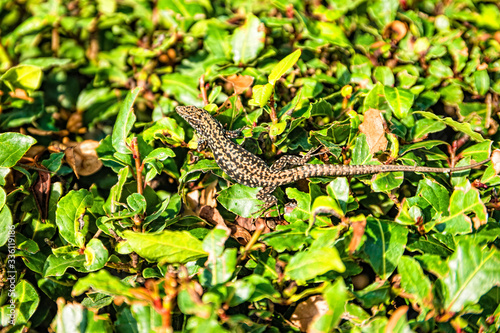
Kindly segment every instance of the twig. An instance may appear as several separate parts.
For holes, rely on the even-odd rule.
[[[208,105],[209,103],[207,96],[207,92],[205,87],[204,74],[200,76],[199,83],[201,94],[203,101],[204,106]]]

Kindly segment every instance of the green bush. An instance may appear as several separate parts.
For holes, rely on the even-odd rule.
[[[262,202],[256,199],[257,189],[236,184],[217,167],[208,150],[197,152],[196,133],[173,109],[178,105],[203,106],[229,130],[243,129],[238,143],[270,164],[285,154],[300,154],[320,147],[310,163],[427,165],[433,167],[462,166],[485,160],[497,146],[500,84],[500,5],[493,1],[396,0],[303,2],[271,1],[6,1],[0,1],[0,323],[3,332],[173,332],[341,332],[497,332],[500,328],[499,178],[492,162],[483,167],[449,174],[399,172],[350,177],[316,177],[276,189],[279,206],[260,218],[255,214]]]

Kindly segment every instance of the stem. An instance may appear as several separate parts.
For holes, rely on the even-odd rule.
[[[240,256],[237,261],[239,263],[244,260],[251,249],[255,244],[262,233],[266,226],[264,222],[261,223],[257,225],[256,224],[256,229],[250,240],[246,245],[244,249],[242,254]]]
[[[274,124],[275,124],[279,121],[278,120],[275,107],[274,94],[272,93],[270,97],[270,103],[271,111],[270,116],[273,123]]]
[[[199,83],[201,94],[203,101],[204,106],[208,105],[209,103],[207,96],[207,92],[205,87],[204,74],[200,76]]]
[[[131,144],[130,148],[133,154],[133,156],[135,163],[136,171],[137,189],[137,193],[141,194],[142,196],[143,192],[143,186],[142,171],[144,166],[141,162],[140,153],[138,148],[137,139],[138,138],[134,137],[131,142]]]

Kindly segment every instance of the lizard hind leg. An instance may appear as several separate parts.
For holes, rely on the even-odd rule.
[[[311,149],[307,154],[303,156],[289,155],[285,155],[281,157],[277,160],[271,165],[271,169],[279,171],[292,166],[301,166],[308,162],[310,158],[316,155],[321,154],[317,151],[321,149],[321,146],[316,148]]]
[[[253,215],[259,213],[259,217],[263,215],[263,213],[271,207],[274,206],[278,207],[277,206],[278,201],[276,197],[271,194],[274,190],[275,190],[276,186],[268,186],[263,188],[257,193],[256,198],[259,200],[263,201],[263,204],[261,205],[261,209],[251,214]],[[279,211],[278,209],[278,213],[279,215]]]

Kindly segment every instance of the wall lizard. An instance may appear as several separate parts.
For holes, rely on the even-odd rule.
[[[303,179],[318,176],[344,176],[370,174],[401,171],[418,172],[430,172],[441,173],[461,171],[479,166],[489,161],[489,159],[471,165],[451,168],[442,168],[419,166],[397,165],[343,165],[321,164],[305,164],[311,157],[310,153],[302,157],[290,155],[286,155],[280,158],[270,167],[261,159],[230,139],[239,136],[240,131],[229,131],[224,129],[223,125],[205,110],[192,106],[178,106],[175,111],[186,120],[196,131],[199,137],[198,150],[204,150],[207,145],[210,147],[217,165],[232,179],[238,183],[251,187],[263,187],[257,194],[257,199],[262,200],[264,210],[277,204],[277,198],[271,194],[277,187]]]

